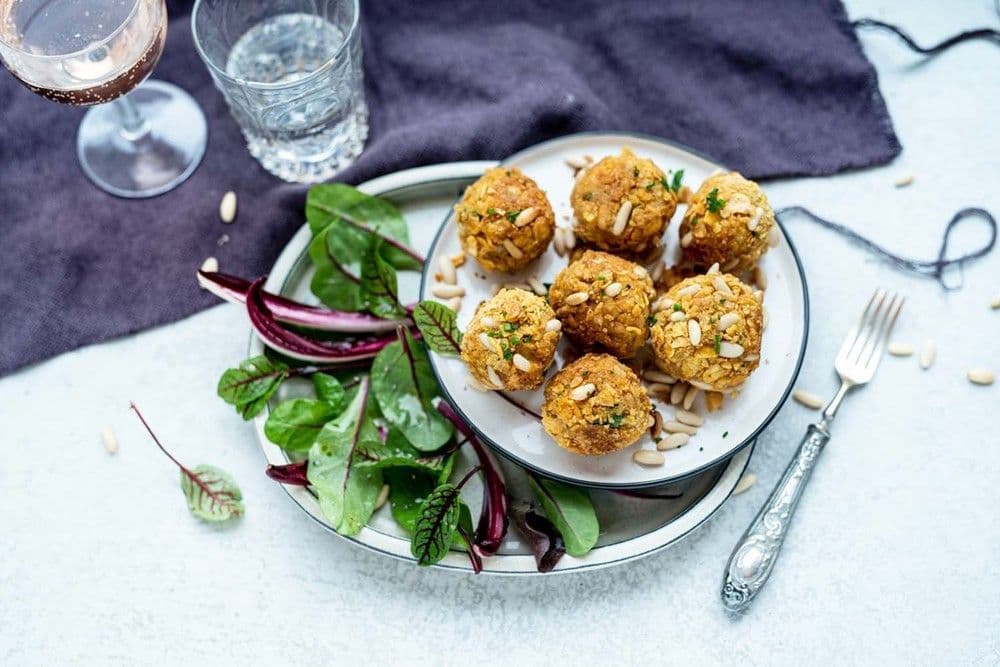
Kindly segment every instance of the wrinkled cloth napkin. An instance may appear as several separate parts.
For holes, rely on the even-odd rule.
[[[889,162],[900,150],[870,66],[838,1],[674,0],[670,2],[579,0],[569,3],[380,0],[362,3],[365,82],[372,126],[365,153],[338,180],[354,183],[401,168],[454,160],[500,158],[547,138],[583,130],[638,130],[685,144],[753,178],[823,174]],[[194,272],[206,256],[216,256],[225,271],[251,277],[264,273],[303,220],[304,186],[284,184],[265,172],[248,154],[240,133],[192,45],[189,0],[169,0],[171,19],[166,50],[152,77],[174,82],[196,96],[209,120],[209,146],[203,162],[192,178],[175,191],[151,200],[119,200],[95,189],[75,161],[75,131],[83,110],[50,103],[24,89],[6,71],[0,75],[0,374],[78,347],[173,321],[217,302],[196,287]],[[228,189],[238,192],[240,212],[236,224],[223,226],[217,217],[220,198]],[[222,233],[231,241],[216,245]]]

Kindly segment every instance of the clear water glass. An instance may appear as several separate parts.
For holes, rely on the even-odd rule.
[[[358,0],[197,0],[191,19],[195,44],[245,137],[250,153],[270,172],[287,181],[311,183],[327,180],[348,165],[361,153],[368,131],[368,112],[364,97]]]

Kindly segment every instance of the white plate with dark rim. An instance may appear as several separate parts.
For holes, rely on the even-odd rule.
[[[666,465],[647,468],[632,461],[636,448],[656,449],[649,434],[625,450],[598,457],[579,456],[562,449],[547,435],[538,419],[494,392],[483,392],[472,387],[464,363],[458,358],[431,353],[431,364],[445,395],[483,440],[511,460],[542,475],[591,488],[635,489],[663,485],[695,474],[728,459],[754,440],[773,418],[790,393],[805,353],[808,324],[808,297],[803,269],[796,252],[782,227],[780,244],[766,253],[760,263],[769,281],[764,300],[770,321],[763,337],[760,366],[744,385],[740,395],[709,416],[688,445],[665,452]],[[558,224],[569,225],[573,214],[568,200],[575,180],[565,160],[592,156],[595,160],[617,153],[626,145],[638,155],[652,159],[663,171],[684,169],[684,181],[694,189],[721,166],[684,148],[654,138],[622,133],[582,133],[559,138],[528,148],[501,162],[519,168],[545,191],[554,210]],[[457,317],[460,330],[466,327],[480,302],[489,299],[496,284],[525,283],[530,276],[549,284],[568,261],[550,248],[544,255],[516,274],[489,273],[470,258],[458,271],[458,283],[467,290]],[[434,270],[440,258],[461,252],[454,215],[450,213],[431,245],[419,298],[433,300]],[[683,211],[678,211],[666,231],[664,257],[669,265],[678,254],[677,228]],[[537,414],[541,412],[542,389],[536,391],[508,392],[507,396]],[[660,402],[659,409],[670,420],[674,408]],[[560,368],[564,341],[549,374]]]
[[[728,498],[746,468],[753,447],[746,448],[730,459],[669,488],[684,494],[676,500],[635,499],[603,491],[591,492],[602,530],[596,547],[584,557],[563,556],[554,572],[570,572],[591,570],[635,560],[671,545],[707,521]],[[384,197],[400,207],[409,225],[414,248],[426,250],[459,193],[494,163],[479,161],[444,164],[406,170],[378,178],[358,187],[367,193]],[[313,270],[306,251],[312,234],[304,225],[283,250],[271,271],[265,289],[309,303],[317,302],[308,289]],[[387,506],[379,510],[359,534],[344,539],[376,552],[411,562],[410,539],[395,522]],[[512,527],[498,555],[484,560],[484,573],[507,575],[538,575],[530,549]],[[282,485],[294,502],[314,520],[333,532],[312,493],[304,487]],[[263,428],[268,412],[267,408],[254,420],[258,438],[267,461],[278,466],[290,461],[283,450],[265,438]],[[532,499],[524,475],[517,466],[501,459],[512,500]],[[451,552],[436,567],[456,571],[472,572],[465,553]],[[280,390],[272,405],[291,396],[307,392],[309,384],[292,380]],[[405,281],[401,273],[400,288],[404,299],[416,297],[418,280]],[[473,480],[466,496],[478,513],[479,485]],[[251,333],[249,355],[263,354],[264,345]],[[470,468],[470,462],[463,451],[456,468]]]

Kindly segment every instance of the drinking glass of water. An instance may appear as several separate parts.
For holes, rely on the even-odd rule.
[[[368,112],[364,98],[358,0],[197,0],[191,17],[195,44],[245,137],[251,154],[270,172],[287,181],[317,182],[326,180],[353,162],[362,150],[368,131]]]

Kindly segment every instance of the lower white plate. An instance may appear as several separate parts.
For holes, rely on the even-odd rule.
[[[672,500],[631,498],[604,491],[591,492],[601,526],[599,544],[583,558],[564,556],[554,572],[582,571],[623,563],[653,553],[679,540],[705,522],[727,500],[746,467],[753,447],[747,447],[735,456],[669,488],[683,492],[683,497]],[[361,184],[362,191],[389,199],[401,209],[409,224],[413,246],[422,250],[428,248],[443,219],[462,190],[495,162],[460,162],[405,170]],[[306,251],[311,234],[304,225],[282,252],[271,271],[266,289],[310,303],[317,302],[308,291],[312,270]],[[344,538],[355,544],[400,559],[412,561],[409,538],[393,520],[388,507],[382,507],[358,535]],[[538,575],[533,555],[512,526],[499,554],[484,561],[484,573],[512,575]],[[313,496],[305,487],[283,486],[288,494],[309,516],[332,531]],[[512,500],[531,499],[524,475],[516,465],[501,460]],[[263,435],[267,409],[254,420],[258,438],[267,461],[276,465],[288,462],[286,454]],[[437,567],[458,571],[472,571],[465,553],[451,552]],[[416,279],[400,283],[403,298],[415,298],[418,287]],[[249,354],[261,354],[264,349],[258,338],[251,334]],[[300,389],[290,382],[275,400],[279,401]],[[469,467],[468,459],[461,459],[458,466]],[[478,498],[475,487],[467,497]]]

